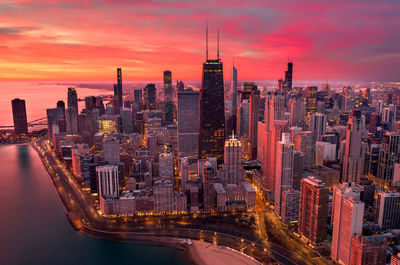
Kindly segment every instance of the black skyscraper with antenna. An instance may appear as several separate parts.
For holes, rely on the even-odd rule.
[[[224,157],[225,129],[224,91],[223,65],[219,57],[219,33],[218,31],[217,50],[217,59],[208,59],[208,25],[206,28],[206,60],[203,64],[202,81],[202,86],[200,92],[200,123],[199,146],[199,157],[205,159],[208,157],[216,157],[220,166],[223,163]]]

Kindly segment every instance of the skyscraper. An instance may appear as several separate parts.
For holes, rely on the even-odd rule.
[[[57,108],[60,108],[62,111],[62,115],[64,119],[65,117],[65,105],[64,101],[60,100],[57,102]]]
[[[68,87],[67,100],[67,107],[74,107],[78,112],[78,101],[76,89],[74,87],[70,87],[69,89]]]
[[[155,198],[154,205],[154,211],[157,213],[168,213],[172,212],[173,208],[173,186],[171,181],[169,180],[159,180],[161,181],[156,181],[154,184],[154,200]]]
[[[121,68],[117,68],[117,84],[114,84],[114,96],[113,100],[114,104],[114,114],[120,114],[120,110],[123,106],[123,100],[122,81],[122,75]]]
[[[394,167],[395,163],[400,163],[400,134],[392,132],[385,132],[382,138],[382,143],[379,151],[378,168],[377,177],[384,183],[389,184],[393,184],[393,179]]]
[[[390,264],[393,265],[400,265],[400,253],[396,254],[398,255],[392,255]]]
[[[68,107],[66,110],[66,130],[67,134],[74,134],[78,133],[78,117],[76,108],[72,107]]]
[[[209,210],[213,208],[214,204],[214,195],[213,197],[214,189],[214,183],[215,169],[211,162],[207,159],[202,168],[203,196],[203,207],[205,210]]]
[[[266,100],[265,110],[264,115],[264,123],[265,127],[263,143],[264,152],[263,153],[263,184],[265,188],[269,190],[274,194],[275,184],[276,150],[276,143],[281,140],[281,133],[288,130],[288,120],[283,120],[284,104],[284,95],[277,93],[268,93]]]
[[[331,221],[333,228],[331,254],[331,256],[334,261],[344,264],[349,264],[350,260],[351,247],[351,243],[353,235],[362,233],[364,207],[364,203],[360,201],[360,194],[363,189],[362,186],[346,182],[334,186],[333,196]]]
[[[365,149],[362,143],[362,134],[364,127],[364,121],[360,110],[353,110],[350,118],[347,124],[346,135],[346,144],[343,165],[342,180],[346,182],[358,182],[363,174],[364,170]]]
[[[274,208],[274,213],[281,217],[281,203],[282,193],[292,188],[293,178],[293,160],[294,156],[293,151],[293,144],[290,140],[290,133],[282,133],[282,140],[277,142],[276,161],[275,184],[275,188],[274,201],[275,199]]]
[[[244,179],[243,175],[242,154],[242,145],[240,141],[233,136],[225,142],[224,155],[224,163],[223,168],[225,171],[226,176],[224,179],[227,184],[240,184]]]
[[[66,125],[67,133],[72,134],[74,134],[78,132],[78,101],[77,92],[75,88],[74,87],[70,87],[69,89],[68,87],[67,98],[67,107],[65,115],[66,115]]]
[[[114,165],[106,165],[104,166],[97,166],[96,169],[98,182],[98,195],[104,197],[111,197],[115,198],[119,196],[119,192],[118,171],[118,166]]]
[[[13,115],[14,129],[14,133],[19,134],[27,134],[28,132],[26,111],[25,100],[17,98],[12,100],[12,109]]]
[[[379,227],[383,229],[400,229],[400,192],[382,192],[378,194],[376,213],[375,215],[376,217],[376,221]]]
[[[164,87],[164,92],[165,100],[168,101],[172,101],[173,99],[173,95],[172,78],[171,71],[167,70],[166,69],[163,73]]]
[[[132,114],[131,109],[127,108],[122,108],[121,113],[122,129],[123,133],[129,134],[132,133]]]
[[[285,71],[285,78],[282,85],[283,87],[283,89],[282,89],[285,94],[290,91],[292,90],[292,84],[293,68],[293,64],[290,60],[287,65],[287,71]]]
[[[135,89],[134,92],[134,103],[138,105],[139,108],[142,104],[142,90],[140,89]]]
[[[57,124],[58,120],[65,118],[63,116],[62,109],[57,107],[57,108],[46,109],[47,118],[48,130],[49,140],[52,141],[53,139],[53,134],[55,133],[53,129],[58,126]],[[57,133],[60,131],[58,130],[56,133]]]
[[[370,89],[368,88],[360,88],[360,91],[359,96],[361,105],[367,107],[371,104],[372,100],[371,96],[370,95]]]
[[[327,120],[326,115],[319,113],[313,113],[309,118],[309,130],[313,132],[313,142],[318,141],[319,141],[321,136],[325,134],[326,130],[326,126]]]
[[[168,152],[166,153],[161,153],[159,156],[159,176],[162,177],[166,177],[171,180],[173,180],[174,176],[174,158],[172,153]]]
[[[219,57],[219,47],[218,50],[217,59],[208,59],[208,46],[207,51],[206,62],[203,63],[202,80],[202,86],[200,92],[200,124],[199,147],[199,157],[205,159],[208,157],[216,157],[219,164],[223,163],[224,154],[225,132],[225,120],[224,97],[223,65]],[[208,28],[207,30],[207,40],[208,38]],[[208,39],[207,41],[207,47],[208,45]]]
[[[375,236],[367,236],[355,235],[352,240],[351,246],[350,265],[386,265],[387,243],[385,237],[377,235]]]
[[[249,125],[250,107],[249,100],[243,100],[237,107],[237,112],[236,119],[237,117],[236,126],[236,133],[239,137],[243,137],[248,138],[249,134]]]
[[[232,103],[232,107],[235,111],[237,104],[237,70],[233,64],[232,68],[231,77],[231,82],[230,87],[231,89],[230,94],[230,98]]]
[[[199,150],[199,92],[189,88],[184,90],[178,90],[178,105],[177,116],[178,138],[178,152],[182,155],[197,155]]]
[[[306,91],[306,111],[307,115],[317,112],[317,99],[318,87],[314,86],[307,86]]]
[[[299,215],[299,224],[298,226],[299,232],[309,240],[313,246],[318,246],[326,239],[326,221],[328,214],[329,191],[327,186],[321,181],[313,176],[310,176],[301,180]]]
[[[104,160],[108,162],[109,164],[114,165],[120,162],[119,144],[119,140],[117,138],[113,137],[107,137],[103,139],[104,159]]]
[[[283,222],[287,223],[294,222],[298,222],[299,214],[299,207],[300,191],[298,190],[291,189],[286,191],[285,190],[282,194],[281,205],[281,217]]]
[[[306,105],[304,101],[304,99],[290,99],[288,105],[289,110],[291,119],[291,123],[290,121],[291,126],[302,126],[304,122],[306,114]]]
[[[258,117],[258,113],[260,102],[260,91],[257,89],[251,92],[250,100],[249,121],[249,132],[250,154],[250,159],[257,159],[257,131]]]
[[[156,106],[156,89],[155,84],[154,84],[151,83],[146,85],[143,91],[144,96],[144,100],[145,108],[150,110],[154,110]]]
[[[86,97],[85,98],[85,109],[89,111],[90,111],[94,108],[96,107],[96,97],[94,96],[88,96]]]

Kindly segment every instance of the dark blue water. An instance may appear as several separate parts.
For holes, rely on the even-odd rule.
[[[92,238],[77,232],[70,225],[65,215],[61,202],[57,196],[50,179],[34,149],[28,145],[7,145],[0,147],[0,265],[28,265],[35,264],[42,265],[85,264],[107,265],[118,264],[143,265],[164,264],[185,265],[189,264],[182,251],[172,248],[140,244],[111,242]]]

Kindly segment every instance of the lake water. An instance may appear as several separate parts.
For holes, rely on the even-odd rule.
[[[34,149],[28,145],[0,145],[0,258],[0,265],[63,265],[82,264],[109,265],[114,264],[121,265],[128,264],[141,265],[164,264],[185,265],[190,264],[184,255],[183,251],[177,249],[152,245],[146,245],[134,243],[123,243],[113,242],[92,238],[76,231],[72,228],[65,215],[63,206],[56,193],[52,183],[39,157]]]

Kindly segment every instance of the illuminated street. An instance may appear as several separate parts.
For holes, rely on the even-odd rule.
[[[46,140],[41,139],[33,143],[38,149],[41,155],[43,162],[52,178],[56,188],[66,207],[70,219],[74,226],[78,229],[93,235],[111,239],[126,240],[149,240],[149,237],[156,241],[156,236],[168,236],[194,239],[231,247],[238,250],[266,263],[272,260],[276,260],[284,264],[323,264],[317,259],[309,259],[304,256],[305,253],[313,253],[302,246],[295,251],[284,248],[290,244],[296,243],[300,246],[296,241],[287,236],[288,245],[281,246],[274,242],[270,242],[265,239],[260,240],[253,236],[243,234],[243,231],[237,231],[233,230],[229,231],[213,228],[205,226],[200,229],[194,227],[200,227],[202,218],[207,218],[208,214],[203,214],[167,216],[128,216],[116,218],[106,218],[99,215],[97,210],[93,205],[93,200],[87,192],[84,192],[71,174],[58,159],[54,152]],[[271,227],[271,222],[267,218],[275,218],[272,213],[258,197],[257,204],[257,214],[260,221],[264,219],[265,225],[260,225],[260,229],[264,234],[265,228],[269,237],[271,236],[267,227]],[[280,236],[284,235],[283,229],[278,230],[274,229],[270,231],[278,231],[282,232]],[[176,227],[177,223],[183,227]]]

